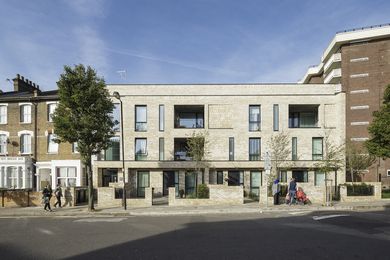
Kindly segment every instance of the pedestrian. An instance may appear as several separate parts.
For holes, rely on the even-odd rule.
[[[62,208],[61,203],[61,197],[63,196],[62,194],[62,190],[60,184],[56,187],[56,188],[54,193],[56,198],[56,204],[55,202],[54,207],[57,207],[58,204],[59,208]]]
[[[288,192],[290,200],[289,201],[289,205],[291,205],[293,201],[295,201],[296,190],[297,186],[296,185],[295,178],[291,178],[291,180],[288,187]]]
[[[274,200],[274,205],[279,205],[279,201],[280,189],[279,179],[275,179],[272,186],[272,192]]]
[[[44,210],[46,211],[50,211],[50,212],[52,211],[50,205],[50,199],[52,195],[52,193],[51,189],[49,185],[47,185],[43,190],[42,192],[43,196],[42,198],[44,203]]]

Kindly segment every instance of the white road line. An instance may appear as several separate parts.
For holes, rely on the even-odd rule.
[[[101,222],[107,222],[116,223],[120,222],[124,220],[126,220],[126,218],[86,218],[82,219],[75,220],[72,222],[86,222],[90,223]]]
[[[296,212],[288,212],[288,214],[293,215],[297,215],[306,214],[310,213],[307,211],[300,211]]]
[[[333,215],[317,216],[313,216],[313,220],[317,220],[317,221],[319,220],[331,218],[341,217],[350,216],[349,214],[335,214]]]
[[[50,235],[54,235],[54,232],[51,231],[47,229],[40,228],[36,229],[40,232],[44,234]]]

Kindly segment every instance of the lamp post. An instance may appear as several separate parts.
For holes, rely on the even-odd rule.
[[[115,91],[114,93],[113,91],[113,96],[120,101],[121,109],[121,123],[120,121],[121,129],[121,141],[122,159],[122,165],[123,183],[123,192],[122,196],[123,204],[124,209],[127,210],[126,194],[125,183],[125,170],[124,151],[124,141],[123,122],[123,104],[119,92]]]

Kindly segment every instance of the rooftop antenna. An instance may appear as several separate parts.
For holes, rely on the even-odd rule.
[[[127,74],[126,70],[120,70],[116,72],[119,74],[120,78],[126,80],[127,76]]]

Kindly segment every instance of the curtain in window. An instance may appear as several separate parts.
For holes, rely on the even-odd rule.
[[[249,130],[252,131],[256,131],[260,130],[260,106],[250,106],[249,109]]]
[[[31,136],[28,134],[22,134],[20,139],[21,147],[20,145],[21,151],[21,153],[31,153]]]
[[[146,106],[137,106],[136,109],[136,121],[139,122],[146,122],[146,115],[147,117],[146,113],[147,111]]]
[[[48,137],[48,153],[57,153],[58,151],[58,143],[54,142],[55,136],[54,134],[49,134]]]
[[[145,195],[145,187],[149,187],[149,172],[138,172],[138,176],[137,180],[138,184],[138,196],[140,197],[144,197]]]
[[[316,117],[316,113],[310,112],[301,112],[300,115],[300,127],[315,127],[317,122],[315,121],[317,121]]]
[[[7,136],[2,134],[0,136],[0,154],[5,154],[7,151]]]
[[[7,122],[7,106],[0,106],[0,124],[6,124]]]
[[[313,138],[312,141],[312,147],[313,151],[312,152],[313,156],[313,160],[320,160],[322,159],[323,147],[323,139],[321,138]]]
[[[315,173],[315,186],[321,186],[325,185],[325,173],[317,171]]]
[[[147,140],[145,139],[136,139],[136,153],[139,154],[144,154],[144,156],[147,152],[146,151]]]
[[[260,160],[260,138],[250,138],[249,141],[249,160]]]
[[[31,121],[31,105],[24,105],[22,106],[21,107],[21,122],[26,123],[30,123]]]

